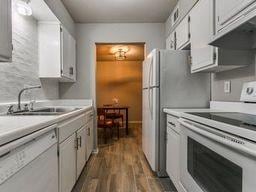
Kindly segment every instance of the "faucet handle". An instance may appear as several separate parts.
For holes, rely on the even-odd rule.
[[[28,106],[30,105],[26,104],[24,106],[24,110],[27,111],[29,110],[29,107]]]
[[[33,110],[34,108],[35,100],[31,100],[33,101],[30,101],[29,106],[29,110]]]
[[[10,114],[12,114],[14,111],[13,107],[14,109],[14,105],[10,105],[8,108],[8,109],[7,113]]]

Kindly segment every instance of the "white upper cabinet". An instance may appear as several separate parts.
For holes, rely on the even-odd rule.
[[[253,3],[256,0],[227,0],[221,1],[217,0],[216,3],[216,9],[217,29],[218,31],[222,29],[224,27],[239,18],[239,13],[240,13]]]
[[[191,50],[192,64],[191,68],[192,72],[196,71],[211,65],[214,65],[216,60],[216,55],[215,48],[212,46],[208,45],[212,37],[214,32],[213,23],[213,5],[212,0],[200,0],[195,6],[190,13],[190,24],[191,40],[190,38],[191,46]]]
[[[223,1],[217,0],[213,2],[215,2],[215,28],[216,28],[214,36],[210,43],[215,46],[227,49],[235,49],[240,50],[245,49],[243,50],[255,49],[255,29],[256,7],[256,0],[227,0]]]
[[[172,32],[166,40],[166,49],[169,50],[176,50],[176,35],[175,31],[173,32]]]
[[[241,67],[248,65],[252,63],[252,52],[245,51],[241,50],[223,49],[214,47],[209,44],[211,40],[214,35],[214,5],[212,0],[199,0],[198,2],[191,11],[190,14],[191,47],[191,54],[192,60],[191,71],[192,73],[199,72],[217,72],[229,70]]]
[[[64,27],[57,23],[53,23],[41,22],[39,25],[39,74],[40,78],[55,78],[61,81],[66,82],[76,82],[76,42],[75,40]]]
[[[180,50],[185,48],[189,43],[190,39],[190,17],[187,15],[179,24],[175,30],[176,32],[176,48]]]
[[[12,2],[11,0],[1,0],[0,3],[0,62],[6,62],[11,60],[12,56],[12,4],[11,6]]]

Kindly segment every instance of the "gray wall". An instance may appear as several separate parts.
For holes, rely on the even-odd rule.
[[[15,5],[13,5],[13,43],[14,49],[13,54],[13,58],[12,62],[6,63],[0,63],[0,102],[8,102],[17,101],[17,97],[18,93],[24,86],[41,84],[43,88],[39,90],[30,91],[25,94],[23,98],[24,100],[35,99],[57,99],[59,91],[58,83],[54,81],[40,81],[38,77],[38,44],[37,21],[32,17],[25,17],[20,15],[16,12]]]
[[[212,74],[212,100],[215,101],[239,101],[243,84],[243,83],[256,80],[255,65],[255,63],[251,63],[253,64],[250,64],[246,67],[229,71]],[[231,93],[224,93],[224,82],[227,81],[231,81]]]
[[[95,43],[101,43],[99,42],[109,43],[132,42],[146,42],[146,54],[150,52],[153,48],[165,48],[165,28],[163,23],[152,23],[124,24],[117,24],[76,24],[77,49],[77,82],[73,84],[62,83],[60,86],[60,92],[61,98],[66,99],[86,99],[95,98],[95,86],[96,52],[96,48]]]

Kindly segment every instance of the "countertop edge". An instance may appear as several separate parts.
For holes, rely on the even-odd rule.
[[[6,132],[5,134],[1,134],[0,137],[0,146],[13,141],[30,134],[32,133],[43,129],[54,124],[55,124],[59,123],[68,119],[86,112],[91,110],[92,108],[93,110],[93,106],[81,106],[81,109],[68,113],[61,115],[55,117],[57,118],[50,119],[48,122],[47,120],[41,123],[34,125],[25,127],[19,130]]]

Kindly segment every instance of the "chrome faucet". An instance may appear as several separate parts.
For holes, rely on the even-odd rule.
[[[20,111],[21,109],[21,96],[24,91],[33,89],[37,89],[41,88],[40,84],[39,86],[33,86],[24,88],[19,92],[18,97],[18,104],[17,111]]]

